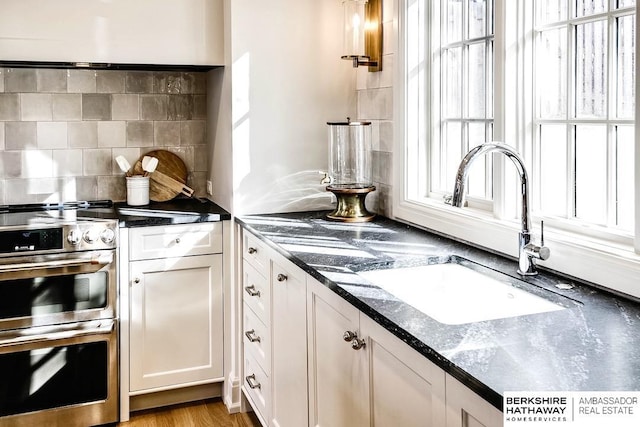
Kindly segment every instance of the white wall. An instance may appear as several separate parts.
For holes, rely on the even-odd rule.
[[[330,208],[331,196],[319,183],[321,177],[316,171],[327,169],[327,121],[355,116],[355,72],[349,62],[340,59],[342,43],[342,4],[340,0],[286,0],[267,2],[244,0],[225,0],[225,21],[226,65],[224,69],[210,72],[210,90],[216,80],[222,82],[218,99],[210,95],[209,112],[214,112],[216,118],[210,125],[210,175],[214,185],[213,200],[236,215],[251,213],[280,212],[324,208]]]

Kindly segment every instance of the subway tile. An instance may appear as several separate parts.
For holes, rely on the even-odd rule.
[[[67,91],[70,93],[96,93],[96,70],[67,70]]]
[[[156,121],[154,124],[154,146],[180,146],[180,130],[181,126],[179,121]]]
[[[23,179],[10,179],[5,181],[5,203],[9,204],[24,203],[33,203],[37,202],[37,195],[33,193],[30,183],[31,180]]]
[[[67,122],[38,122],[36,129],[37,147],[40,149],[56,149],[67,148],[68,141],[67,132]]]
[[[36,122],[5,122],[5,148],[9,150],[20,150],[37,149],[37,137]]]
[[[191,172],[188,177],[187,185],[193,189],[195,197],[204,197],[208,194],[206,192],[206,188],[207,172]]]
[[[0,122],[0,150],[4,150],[5,148],[5,124],[4,122]]]
[[[53,177],[53,169],[52,150],[26,150],[22,152],[22,171],[21,178],[46,178]]]
[[[193,89],[192,93],[201,95],[206,94],[207,88],[207,74],[203,72],[194,73],[193,85]]]
[[[154,74],[154,93],[171,94],[180,94],[182,89],[182,73],[178,72],[158,72]]]
[[[393,93],[392,88],[382,88],[378,89],[359,90],[357,94],[358,100],[358,117],[366,118],[370,120],[393,120]]]
[[[126,146],[126,122],[122,121],[105,121],[103,122],[98,122],[97,134],[98,138],[98,147],[122,147]]]
[[[131,121],[127,122],[126,131],[127,136],[126,137],[127,140],[126,145],[130,147],[148,147],[153,146],[153,122],[149,121]]]
[[[52,121],[52,94],[28,93],[24,93],[20,95],[20,99],[21,119],[24,121]]]
[[[82,154],[83,162],[83,175],[88,176],[107,175],[111,175],[112,169],[112,158],[110,149],[85,149]]]
[[[78,121],[82,119],[82,94],[52,94],[52,100],[53,120]]]
[[[4,178],[20,178],[22,175],[22,151],[5,151],[0,154],[2,154],[4,169]]]
[[[18,94],[4,93],[0,93],[0,121],[15,121],[20,120],[20,102]]]
[[[97,177],[87,177],[78,176],[71,178],[67,178],[71,181],[64,187],[70,189],[64,196],[66,201],[81,200],[94,200],[99,199],[98,194],[98,188]]]
[[[170,95],[168,99],[167,114],[167,118],[170,120],[191,120],[193,117],[193,111],[194,107],[192,95]]]
[[[125,88],[126,72],[122,71],[108,70],[100,70],[96,72],[96,93],[108,93],[113,94],[125,92]]]
[[[140,120],[167,120],[167,103],[168,99],[167,95],[140,95]]]
[[[193,146],[194,150],[194,171],[201,172],[206,172],[208,169],[208,159],[209,155],[208,150],[208,145],[197,145]]]
[[[36,69],[29,69],[7,68],[5,76],[5,92],[18,92],[22,93],[27,92],[36,92],[37,88]]]
[[[376,151],[372,151],[373,175],[373,180],[380,183],[390,185],[392,184],[392,154],[387,152]]]
[[[383,121],[379,123],[379,150],[387,152],[393,152],[394,138],[393,132],[394,132],[393,121]]]
[[[194,171],[194,152],[193,147],[167,147],[167,150],[175,154],[184,161],[188,171]]]
[[[5,92],[5,86],[4,81],[6,73],[6,69],[1,67],[0,68],[0,93]]]
[[[191,94],[195,93],[196,79],[194,73],[186,72],[181,74],[181,94]]]
[[[146,93],[150,94],[153,93],[154,81],[152,72],[138,71],[131,71],[126,73],[125,88],[126,93]]]
[[[82,120],[111,120],[112,116],[111,99],[111,95],[107,94],[82,94]]]
[[[58,69],[36,69],[37,91],[39,92],[62,93],[67,93],[67,75],[66,70]]]
[[[68,122],[68,140],[70,148],[93,148],[98,146],[97,131],[97,122]]]
[[[122,201],[126,200],[126,182],[123,177],[109,176],[97,176],[98,195],[98,199],[109,199],[115,201]]]
[[[180,144],[181,146],[200,145],[206,143],[206,122],[202,120],[193,120],[189,121],[181,121],[181,129]]]
[[[206,95],[193,95],[193,114],[192,119],[197,120],[207,120],[207,108]]]
[[[53,150],[52,154],[54,169],[54,176],[58,177],[71,176],[83,176],[83,149],[70,149],[68,150]]]
[[[139,120],[139,95],[135,94],[114,94],[112,97],[112,120]]]

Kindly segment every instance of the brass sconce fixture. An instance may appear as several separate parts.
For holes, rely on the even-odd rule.
[[[341,58],[352,61],[354,68],[362,65],[367,66],[370,72],[382,71],[382,0],[343,0],[344,18],[344,53]]]

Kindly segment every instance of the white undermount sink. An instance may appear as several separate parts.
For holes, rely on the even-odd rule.
[[[498,280],[491,275],[502,275],[495,272],[490,275],[454,262],[384,270],[362,271],[357,274],[437,321],[441,323],[455,325],[563,310],[565,307],[511,285],[507,282],[518,280],[505,275],[505,280]]]

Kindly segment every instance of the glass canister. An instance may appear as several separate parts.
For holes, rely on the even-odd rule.
[[[371,187],[373,183],[372,179],[371,122],[361,121],[351,121],[348,117],[346,122],[327,122],[329,129],[329,175],[331,179],[330,187],[337,189],[361,189]]]

